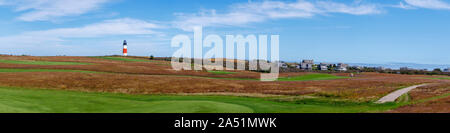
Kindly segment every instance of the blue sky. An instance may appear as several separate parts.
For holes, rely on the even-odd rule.
[[[129,43],[129,55],[141,55],[170,56],[178,48],[170,48],[170,39],[177,34],[193,34],[190,30],[192,26],[202,25],[204,34],[217,34],[223,36],[230,34],[280,34],[280,59],[288,61],[299,61],[303,59],[314,59],[321,62],[380,63],[400,62],[407,63],[436,64],[450,64],[450,1],[446,0],[296,0],[279,1],[253,0],[143,0],[0,0],[0,41],[3,46],[0,50],[0,54],[22,54],[42,56],[63,55],[86,56],[121,54],[121,42],[126,39]]]

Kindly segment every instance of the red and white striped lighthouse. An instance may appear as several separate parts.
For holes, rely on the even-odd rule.
[[[127,42],[128,41],[124,40],[123,45],[123,56],[127,56]]]

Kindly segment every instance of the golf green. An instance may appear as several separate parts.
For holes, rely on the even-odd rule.
[[[394,103],[380,104],[349,102],[337,102],[330,99],[306,99],[294,101],[280,101],[275,98],[258,98],[230,96],[191,96],[169,95],[137,95],[104,93],[92,93],[73,91],[38,89],[32,89],[12,87],[0,87],[0,112],[7,113],[126,113],[219,113],[314,113],[326,112],[331,113],[374,112],[385,111],[399,106]]]

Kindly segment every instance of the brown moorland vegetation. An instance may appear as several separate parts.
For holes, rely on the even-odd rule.
[[[394,113],[450,113],[450,96],[449,96],[441,98],[437,99],[436,99],[422,103],[415,104],[403,106],[404,107],[400,107],[394,110],[389,111],[389,112]]]
[[[398,108],[388,112],[403,113],[407,112],[410,113],[450,113],[450,81],[446,80],[442,80],[441,83],[432,84],[430,85],[417,88],[409,92],[409,96],[410,96],[412,101],[414,104],[409,105]]]
[[[32,72],[10,73],[0,73],[0,76],[5,77],[0,80],[0,86],[14,86],[43,88],[86,91],[140,94],[195,93],[246,93],[280,95],[310,95],[358,100],[362,101],[375,100],[397,89],[408,86],[425,83],[437,83],[444,82],[441,80],[429,79],[423,78],[427,76],[371,73],[366,73],[356,74],[354,78],[330,80],[312,81],[286,81],[262,82],[255,80],[210,79],[213,78],[249,78],[256,79],[259,77],[259,73],[247,71],[238,71],[237,73],[220,75],[209,73],[205,71],[177,71],[171,70],[170,62],[157,60],[153,60],[146,62],[128,62],[103,59],[91,57],[68,57],[64,56],[52,57],[16,56],[0,56],[0,59],[13,60],[59,61],[60,62],[73,62],[94,63],[91,65],[36,65],[10,64],[0,63],[0,68],[46,69],[60,69],[83,70],[105,72],[109,73],[87,73],[65,72]],[[298,73],[281,73],[280,76],[295,76],[307,74],[305,71]],[[348,73],[337,73],[336,76],[348,76]]]
[[[24,60],[43,61],[66,62],[72,62],[91,63],[94,65],[38,65],[16,64],[12,64],[0,63],[0,68],[31,69],[60,69],[81,70],[116,73],[131,74],[159,75],[180,75],[201,76],[205,77],[228,78],[242,78],[259,79],[259,73],[248,71],[240,71],[237,73],[224,75],[220,75],[209,73],[205,71],[175,71],[171,69],[170,62],[166,61],[153,60],[146,62],[127,62],[114,60],[110,60],[92,57],[79,57],[57,56],[46,57],[26,56],[0,56],[0,59],[7,60]],[[137,58],[135,57],[126,57],[129,58]]]
[[[442,80],[442,82],[434,84],[430,84],[430,85],[417,88],[409,92],[409,94],[411,98],[412,101],[417,101],[425,99],[443,95],[445,94],[449,94],[450,92],[450,81],[448,80]]]

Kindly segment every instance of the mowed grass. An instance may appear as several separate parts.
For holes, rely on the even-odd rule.
[[[141,59],[137,59],[124,57],[111,57],[105,56],[101,56],[99,57],[95,57],[97,58],[111,60],[119,61],[134,62],[150,62],[150,60]]]
[[[6,60],[0,59],[0,63],[14,64],[18,64],[35,65],[91,65],[91,63],[87,63],[73,62],[59,62],[45,61],[41,61],[25,60]]]
[[[277,80],[280,81],[302,81],[319,80],[325,80],[342,79],[347,78],[349,77],[337,76],[329,74],[305,74],[307,75],[303,75],[292,77],[281,77]]]
[[[92,93],[71,91],[36,89],[30,89],[11,87],[0,87],[0,112],[7,113],[312,113],[328,112],[335,113],[373,112],[385,111],[399,106],[395,103],[383,104],[362,103],[348,102],[337,102],[326,99],[308,99],[293,101],[277,101],[276,98],[257,98],[229,96],[190,96],[168,95],[136,95],[103,93]]]
[[[441,77],[437,78],[430,78],[433,79],[445,79],[450,80],[450,77]]]
[[[73,70],[57,69],[8,69],[0,68],[0,72],[73,72],[90,73],[100,73],[102,72],[91,71],[77,70]]]
[[[229,74],[233,74],[237,72],[220,71],[207,71],[210,73],[220,75]]]

